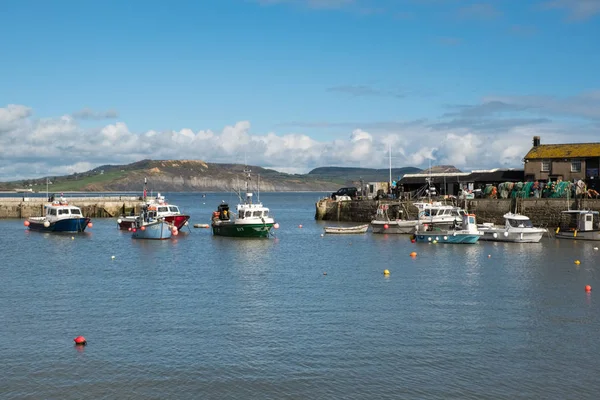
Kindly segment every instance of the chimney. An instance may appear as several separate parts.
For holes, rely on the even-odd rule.
[[[540,145],[540,136],[534,136],[533,139],[533,147],[536,147]]]

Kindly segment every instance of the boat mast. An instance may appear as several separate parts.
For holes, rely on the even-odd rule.
[[[46,177],[46,198],[49,199],[49,193],[48,184],[49,186],[48,180],[49,182],[48,177]]]
[[[250,193],[249,188],[249,183],[251,179],[251,174],[250,176],[251,171],[249,167],[246,165],[244,172],[246,175],[246,181],[245,185],[246,191],[246,202],[249,204],[253,203],[252,202],[251,197],[252,199],[252,193]]]
[[[389,145],[389,192],[391,195],[392,187],[392,163],[391,158],[391,142]]]

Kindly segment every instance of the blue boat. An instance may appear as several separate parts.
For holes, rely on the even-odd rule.
[[[477,229],[475,214],[464,214],[461,229],[442,229],[429,226],[423,230],[417,230],[414,235],[415,242],[428,243],[441,243],[464,244],[472,244],[477,243],[483,233]]]
[[[40,217],[29,217],[24,223],[31,231],[52,232],[62,232],[75,233],[84,232],[86,228],[93,226],[89,218],[83,216],[80,208],[69,204],[62,198],[44,206],[44,216]]]
[[[147,205],[143,206],[141,214],[137,216],[131,228],[132,234],[132,238],[137,239],[148,239],[157,240],[170,239],[173,234],[177,234],[177,228],[172,226],[162,218],[157,217],[156,211],[150,210]]]

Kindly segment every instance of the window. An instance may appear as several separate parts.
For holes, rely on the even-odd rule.
[[[581,161],[579,160],[575,160],[571,161],[571,172],[581,172]]]
[[[541,163],[541,171],[544,172],[549,172],[550,170],[550,161],[548,160],[542,160]]]

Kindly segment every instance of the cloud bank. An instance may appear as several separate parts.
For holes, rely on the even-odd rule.
[[[290,173],[305,173],[316,167],[333,166],[384,168],[388,166],[388,147],[392,148],[392,163],[394,167],[411,166],[426,168],[429,164],[451,164],[464,170],[503,167],[522,168],[522,158],[531,147],[532,136],[540,135],[543,143],[593,142],[600,138],[600,91],[591,91],[574,96],[561,98],[550,96],[488,96],[478,104],[446,106],[449,111],[434,120],[394,121],[298,121],[276,126],[281,132],[253,132],[250,121],[238,121],[217,131],[186,128],[178,130],[133,132],[124,121],[105,124],[99,119],[95,128],[80,124],[81,114],[76,118],[73,114],[47,118],[35,118],[33,110],[25,105],[8,105],[0,109],[0,181],[68,174],[86,171],[105,164],[126,164],[144,159],[196,159],[219,163],[247,163]],[[330,129],[341,133],[331,140],[320,140],[323,132]],[[87,119],[109,118],[108,114],[89,111]]]

